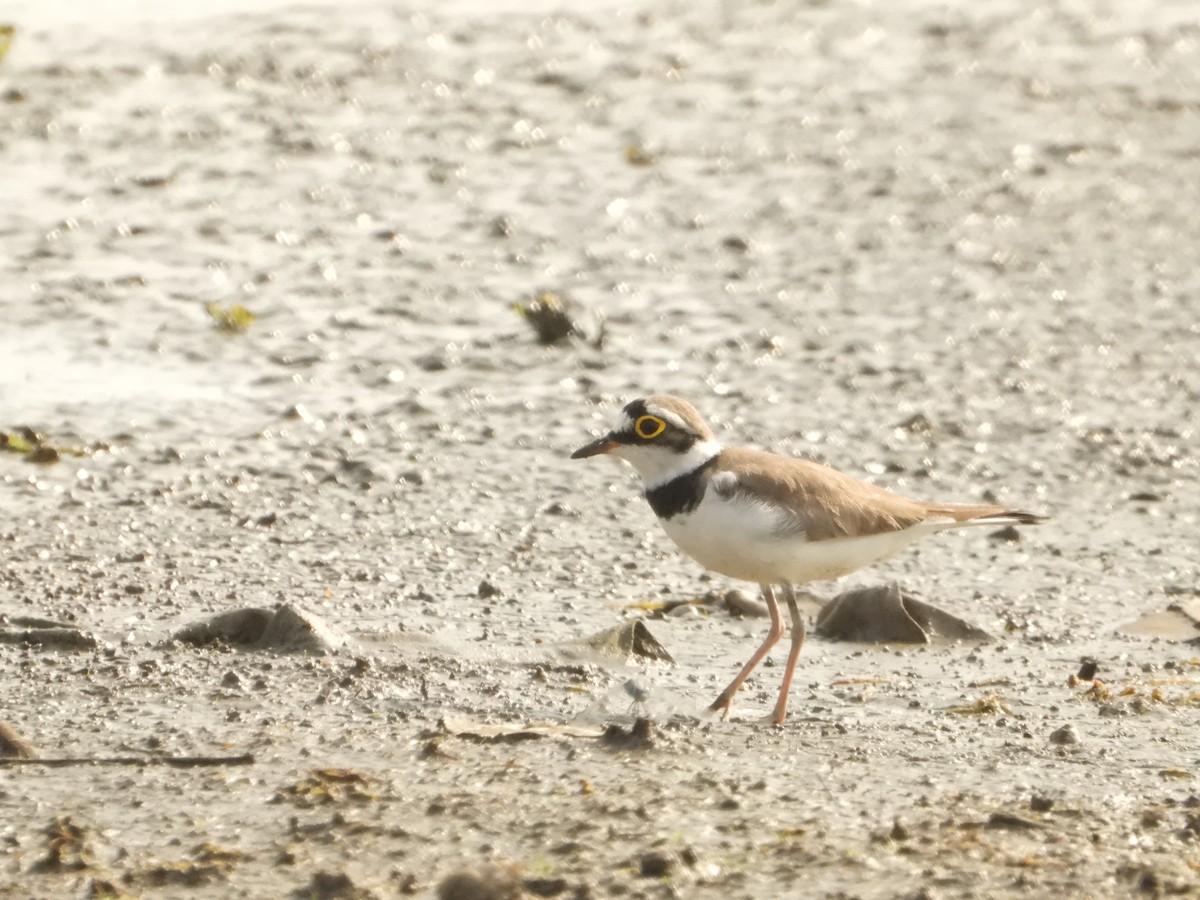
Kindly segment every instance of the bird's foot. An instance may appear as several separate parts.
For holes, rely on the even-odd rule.
[[[719,712],[722,720],[728,720],[732,704],[732,695],[727,695],[726,691],[722,693],[708,708],[708,712],[715,714]]]

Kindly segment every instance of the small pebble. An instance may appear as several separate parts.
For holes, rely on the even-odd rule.
[[[1050,743],[1061,746],[1072,745],[1076,745],[1080,743],[1080,739],[1076,731],[1073,726],[1068,724],[1061,727],[1050,734],[1049,739]]]
[[[655,850],[644,853],[639,860],[639,869],[642,876],[648,878],[661,878],[670,874],[675,864],[674,858],[670,854]]]

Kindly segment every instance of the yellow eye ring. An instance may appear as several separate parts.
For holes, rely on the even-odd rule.
[[[641,438],[645,440],[651,440],[661,435],[666,428],[666,422],[658,417],[650,415],[643,415],[637,419],[634,425],[634,431]]]

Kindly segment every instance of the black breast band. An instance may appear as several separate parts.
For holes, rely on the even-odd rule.
[[[691,512],[699,505],[704,496],[711,471],[718,457],[714,456],[698,467],[665,483],[645,492],[645,496],[656,515],[662,519],[670,519],[676,515]]]

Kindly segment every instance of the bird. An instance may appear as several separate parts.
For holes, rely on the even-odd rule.
[[[791,643],[780,689],[770,720],[779,726],[785,722],[792,678],[806,635],[806,623],[797,606],[795,585],[836,578],[891,557],[919,539],[935,533],[964,526],[1007,526],[1041,524],[1048,517],[996,504],[937,503],[907,498],[814,461],[748,448],[723,447],[695,407],[680,397],[662,395],[635,399],[624,406],[611,431],[572,452],[572,460],[610,454],[630,464],[642,478],[644,496],[670,539],[702,567],[731,578],[757,583],[771,619],[764,641],[708,709],[728,718],[736,692],[785,633],[776,589],[788,606],[791,622]]]

